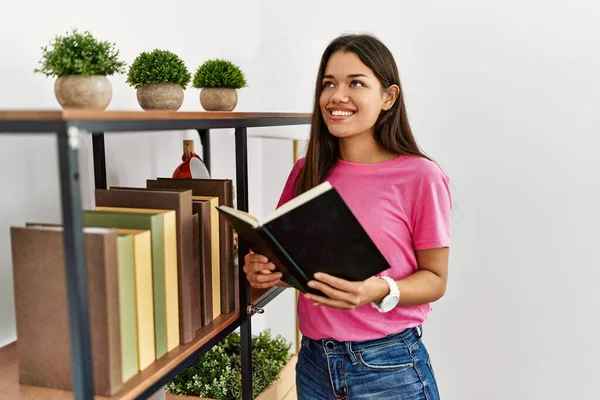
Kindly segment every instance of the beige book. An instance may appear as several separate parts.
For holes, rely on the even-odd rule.
[[[221,302],[221,282],[220,247],[221,245],[219,240],[220,230],[220,216],[217,209],[219,205],[219,199],[215,196],[192,196],[192,201],[207,201],[210,203],[211,241],[212,281],[213,319],[219,316],[223,308]]]

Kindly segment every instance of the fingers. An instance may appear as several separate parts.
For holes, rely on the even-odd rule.
[[[274,264],[272,263],[248,263],[244,265],[243,269],[246,274],[255,273],[270,273],[270,272],[275,270],[276,268]],[[260,272],[262,271],[267,271],[265,272]]]
[[[269,273],[267,274],[248,274],[247,279],[252,287],[259,288],[266,288],[274,286],[280,283],[280,280],[282,276],[281,273]]]
[[[346,310],[352,309],[364,303],[365,301],[365,295],[364,282],[353,282],[342,279],[323,273],[317,273],[314,280],[309,281],[308,286],[319,291],[324,294],[324,297],[318,296],[314,297],[313,295],[307,294],[307,298],[319,305],[325,305]]]
[[[262,283],[250,282],[250,284],[253,288],[260,289],[267,289],[276,286],[281,286],[281,281],[278,280],[270,282],[264,283]]]
[[[262,255],[253,253],[245,255],[245,263],[242,270],[244,271],[248,280],[252,287],[257,288],[268,288],[279,284],[282,276],[281,272],[275,272],[276,268],[273,263],[269,262],[268,258]]]
[[[263,269],[258,271],[255,273],[262,274],[270,274],[274,271],[271,270]]]
[[[323,283],[319,281],[309,281],[308,286],[321,292],[330,299],[334,301],[338,300],[346,303],[355,304],[358,300],[358,296],[353,292],[346,292],[335,288]],[[312,299],[312,295],[307,295],[307,297]],[[329,301],[328,303],[325,305],[329,305]]]
[[[254,253],[249,253],[244,256],[245,263],[261,263],[265,264],[269,262],[269,259],[265,256],[260,254]]]
[[[249,277],[252,277],[252,281],[260,283],[262,283],[274,281],[281,279],[282,275],[281,273],[277,272],[273,273],[261,274],[250,274]]]
[[[310,294],[305,294],[303,295],[312,301],[314,306],[327,306],[333,308],[344,310],[351,310],[355,308],[354,305],[342,300],[333,299],[316,295]]]
[[[340,290],[346,292],[351,292],[357,290],[357,282],[353,282],[342,279],[325,273],[315,273],[315,279],[324,283],[332,287]]]

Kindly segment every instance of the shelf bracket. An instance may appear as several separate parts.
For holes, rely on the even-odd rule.
[[[264,309],[261,307],[257,306],[253,304],[248,304],[247,309],[247,313],[250,317],[251,316],[255,314],[262,314],[264,313]]]

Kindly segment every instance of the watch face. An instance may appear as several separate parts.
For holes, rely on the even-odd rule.
[[[388,296],[382,301],[381,306],[382,309],[390,309],[396,306],[398,302],[399,298],[396,296]]]

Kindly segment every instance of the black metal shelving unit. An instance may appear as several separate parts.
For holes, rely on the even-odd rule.
[[[0,134],[51,134],[57,137],[61,203],[64,231],[65,261],[71,342],[73,393],[76,399],[93,399],[93,374],[91,362],[91,348],[88,310],[87,277],[83,237],[78,156],[81,134],[91,134],[93,138],[94,174],[96,188],[107,188],[104,140],[106,134],[124,132],[189,130],[198,130],[203,147],[203,159],[210,170],[210,129],[235,129],[236,191],[238,209],[248,211],[248,174],[247,129],[254,127],[297,125],[310,124],[311,115],[292,113],[214,113],[192,112],[84,111],[0,111]],[[206,343],[163,375],[156,379],[135,398],[140,399],[147,398],[174,378],[176,374],[192,364],[194,360],[239,327],[241,331],[242,347],[242,400],[252,400],[251,317],[283,290],[279,288],[267,292],[252,305],[249,286],[242,270],[243,256],[249,248],[240,238],[238,244],[240,310],[237,318]]]

